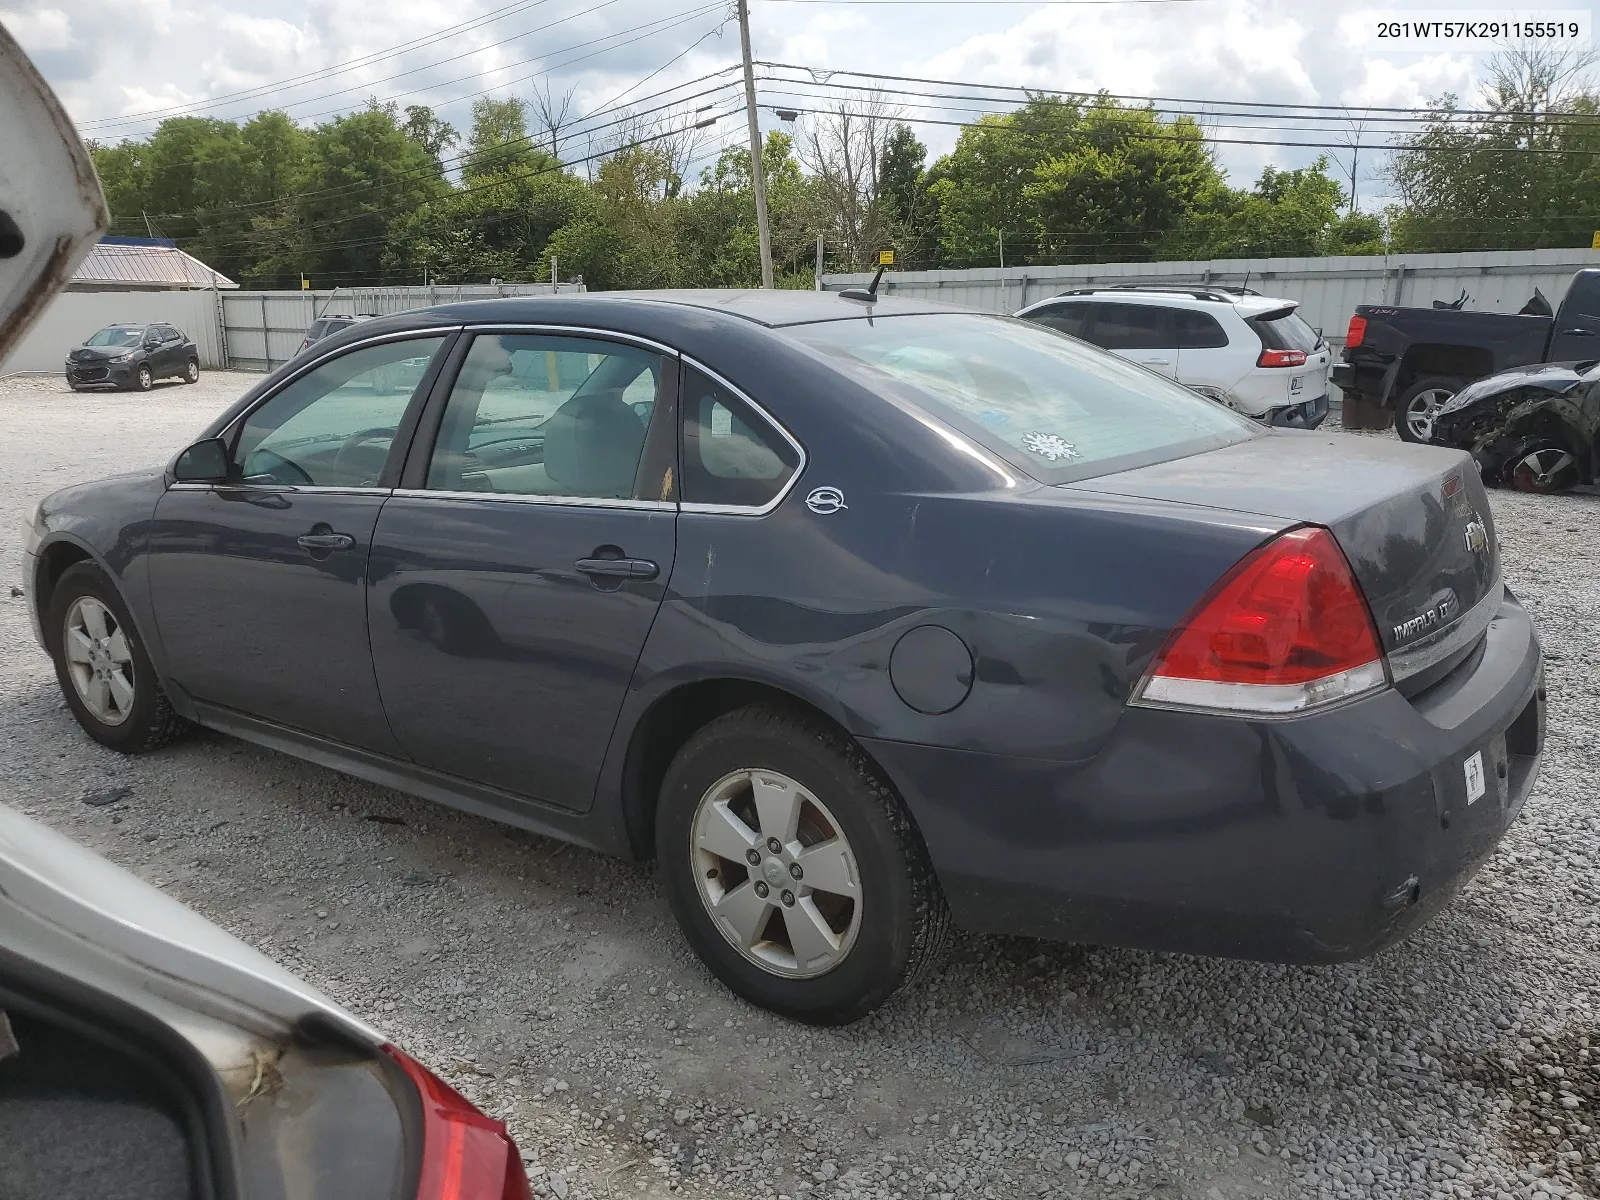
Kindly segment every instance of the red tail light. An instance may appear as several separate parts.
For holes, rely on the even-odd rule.
[[[1344,555],[1327,529],[1305,526],[1282,535],[1246,556],[1218,583],[1168,639],[1136,692],[1135,703],[1215,712],[1290,715],[1345,700],[1387,686],[1387,673],[1372,616]]]
[[[488,1117],[425,1067],[395,1047],[387,1045],[382,1048],[404,1070],[418,1089],[423,1114],[423,1149],[417,1200],[533,1200],[518,1149],[501,1122]]]
[[[1346,349],[1362,345],[1367,326],[1367,319],[1355,314],[1350,320],[1347,330]]]
[[[1257,367],[1293,367],[1305,365],[1307,359],[1307,352],[1298,350],[1264,349],[1260,354],[1257,361]]]

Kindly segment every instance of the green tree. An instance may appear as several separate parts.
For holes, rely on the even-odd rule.
[[[947,265],[956,267],[996,265],[1001,234],[1009,233],[1016,239],[1030,238],[1037,226],[1038,199],[1025,194],[1041,164],[1071,150],[1082,113],[1078,102],[1052,96],[1034,96],[1013,113],[986,116],[962,131],[952,152],[935,162],[928,174],[930,191],[938,207],[940,238]],[[1039,255],[1007,254],[1007,262],[1039,261]],[[1018,251],[1032,248],[1017,244]]]
[[[878,169],[878,201],[882,209],[884,222],[890,228],[902,269],[920,269],[938,265],[938,204],[928,187],[927,151],[908,125],[899,122],[891,131],[885,141]]]
[[[545,249],[558,229],[591,216],[595,206],[592,194],[585,182],[563,171],[556,160],[541,151],[529,168],[480,178],[399,219],[392,228],[385,263],[398,275],[412,279],[429,278],[448,283],[481,282],[494,278],[517,282],[537,281],[548,277]]]
[[[691,286],[739,287],[758,286],[760,279],[759,243],[748,148],[736,145],[724,149],[713,166],[702,170],[698,188],[679,205],[677,223],[685,276]],[[775,272],[785,284],[812,286],[815,233],[820,226],[815,194],[794,155],[792,138],[780,131],[770,131],[762,148]]]
[[[1388,175],[1403,200],[1390,223],[1393,248],[1408,251],[1455,251],[1589,245],[1593,229],[1600,228],[1600,98],[1585,81],[1590,59],[1553,52],[1519,51],[1499,55],[1490,61],[1490,79],[1481,98],[1483,107],[1472,113],[1459,112],[1456,96],[1446,95],[1432,103],[1430,119],[1392,155]]]
[[[1186,223],[1163,239],[1161,256],[1175,259],[1244,258],[1362,252],[1346,247],[1333,252],[1327,248],[1343,237],[1371,232],[1368,224],[1356,220],[1342,225],[1339,210],[1345,200],[1339,184],[1327,175],[1328,161],[1323,155],[1311,167],[1288,170],[1266,167],[1251,192],[1233,192],[1226,189],[1213,193],[1208,204],[1197,208]]]
[[[1102,95],[1084,109],[1069,147],[1039,162],[1022,193],[1033,205],[1030,215],[1034,228],[1033,256],[1049,261],[1126,261],[1152,258],[1165,238],[1226,192],[1223,178],[1198,126],[1187,116],[1166,122],[1149,108],[1126,108]]]
[[[422,147],[439,165],[444,152],[459,141],[458,131],[450,124],[439,118],[431,107],[423,105],[413,105],[405,108],[406,119],[402,126],[403,133]]]
[[[294,228],[283,252],[293,256],[293,262],[270,258],[261,269],[280,276],[303,271],[317,279],[357,284],[390,282],[395,269],[383,267],[383,248],[392,241],[392,229],[425,205],[445,198],[451,191],[428,152],[401,129],[392,108],[374,105],[359,113],[341,117],[320,126],[311,134],[306,166],[293,207]]]
[[[484,97],[474,102],[472,112],[473,120],[462,165],[463,179],[468,182],[480,177],[512,171],[534,169],[540,153],[533,145],[527,130],[528,105],[526,101],[513,97],[501,100]]]

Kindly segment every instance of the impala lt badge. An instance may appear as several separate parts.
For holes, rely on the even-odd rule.
[[[812,512],[821,515],[828,515],[847,508],[842,491],[833,486],[823,486],[815,489],[808,494],[805,503]]]
[[[1460,611],[1460,601],[1452,592],[1435,605],[1408,619],[1393,626],[1393,633],[1397,643],[1409,641],[1423,633],[1437,629],[1452,622]]]

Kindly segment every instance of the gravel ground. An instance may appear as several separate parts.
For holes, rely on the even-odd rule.
[[[1592,799],[1600,769],[1593,634],[1600,617],[1600,497],[1492,495],[1510,583],[1534,612],[1549,654],[1550,738],[1539,787],[1494,859],[1447,912],[1406,943],[1364,963],[1310,970],[959,935],[927,983],[868,1022],[836,1032],[797,1027],[733,1000],[695,963],[671,921],[652,872],[401,796],[211,734],[131,762],[99,749],[77,731],[27,630],[24,599],[0,595],[0,796],[138,872],[307,978],[420,1055],[515,1131],[540,1196],[871,1197],[1183,1196],[1600,1197],[1600,923],[1600,820]],[[0,381],[0,527],[15,531],[31,500],[52,487],[162,460],[253,377],[208,373],[198,387],[168,386],[146,395],[72,396],[55,381]],[[21,553],[10,534],[0,544],[0,577],[16,581]],[[89,807],[81,797],[101,788],[129,788],[120,802]]]

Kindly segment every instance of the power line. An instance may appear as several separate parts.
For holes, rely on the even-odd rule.
[[[597,38],[499,67],[477,72],[440,84],[431,84],[390,95],[386,102],[451,86],[458,83],[537,62],[543,69],[476,92],[467,93],[439,101],[440,105],[457,103],[491,94],[551,73],[555,70],[591,59],[657,35],[718,10],[723,6],[720,2],[705,5],[665,17],[658,18]],[[551,57],[618,38],[630,33],[638,35],[584,55],[545,65]],[[309,121],[342,112],[342,107],[296,118]],[[603,0],[595,8],[603,7],[619,0]]]
[[[389,95],[386,99],[390,102],[422,92],[431,92],[502,71],[510,70],[618,38],[647,29],[645,34],[609,48],[615,49],[717,9],[721,4],[711,4],[652,20],[579,43],[544,52],[513,62],[471,73],[438,84],[430,84]],[[491,44],[389,76],[290,102],[276,111],[283,111],[354,92],[370,91],[374,87],[432,70],[447,63],[476,55],[500,45],[539,33],[620,2],[620,0],[601,0],[588,9],[572,13],[541,26]],[[294,115],[296,121],[312,121],[348,110],[348,104],[314,113]],[[487,93],[479,92],[453,98],[441,103],[452,103]],[[555,65],[564,66],[596,56],[591,54]]]
[[[542,5],[549,0],[516,0],[516,2],[463,22],[395,46],[335,65],[270,83],[185,104],[110,117],[85,119],[81,126],[128,121],[165,114],[182,115],[234,99],[268,94],[307,81],[330,77],[438,41],[444,40],[515,12]]]
[[[1090,98],[1101,95],[1124,103],[1186,106],[1191,108],[1218,106],[1266,108],[1341,114],[1348,119],[1358,120],[1375,113],[1425,114],[1436,113],[1442,116],[1489,117],[1495,118],[1522,117],[1542,118],[1549,114],[1522,110],[1482,110],[1316,104],[1293,102],[1214,100],[1198,101],[1184,98],[1133,95],[1081,89],[1057,89],[1019,85],[1000,85],[977,82],[838,69],[822,69],[793,64],[761,60],[756,65],[773,69],[803,72],[815,83],[825,83],[836,75],[894,82],[903,82],[1019,93],[1025,98],[1032,95],[1078,98]],[[806,81],[790,79],[782,82],[802,83]]]

